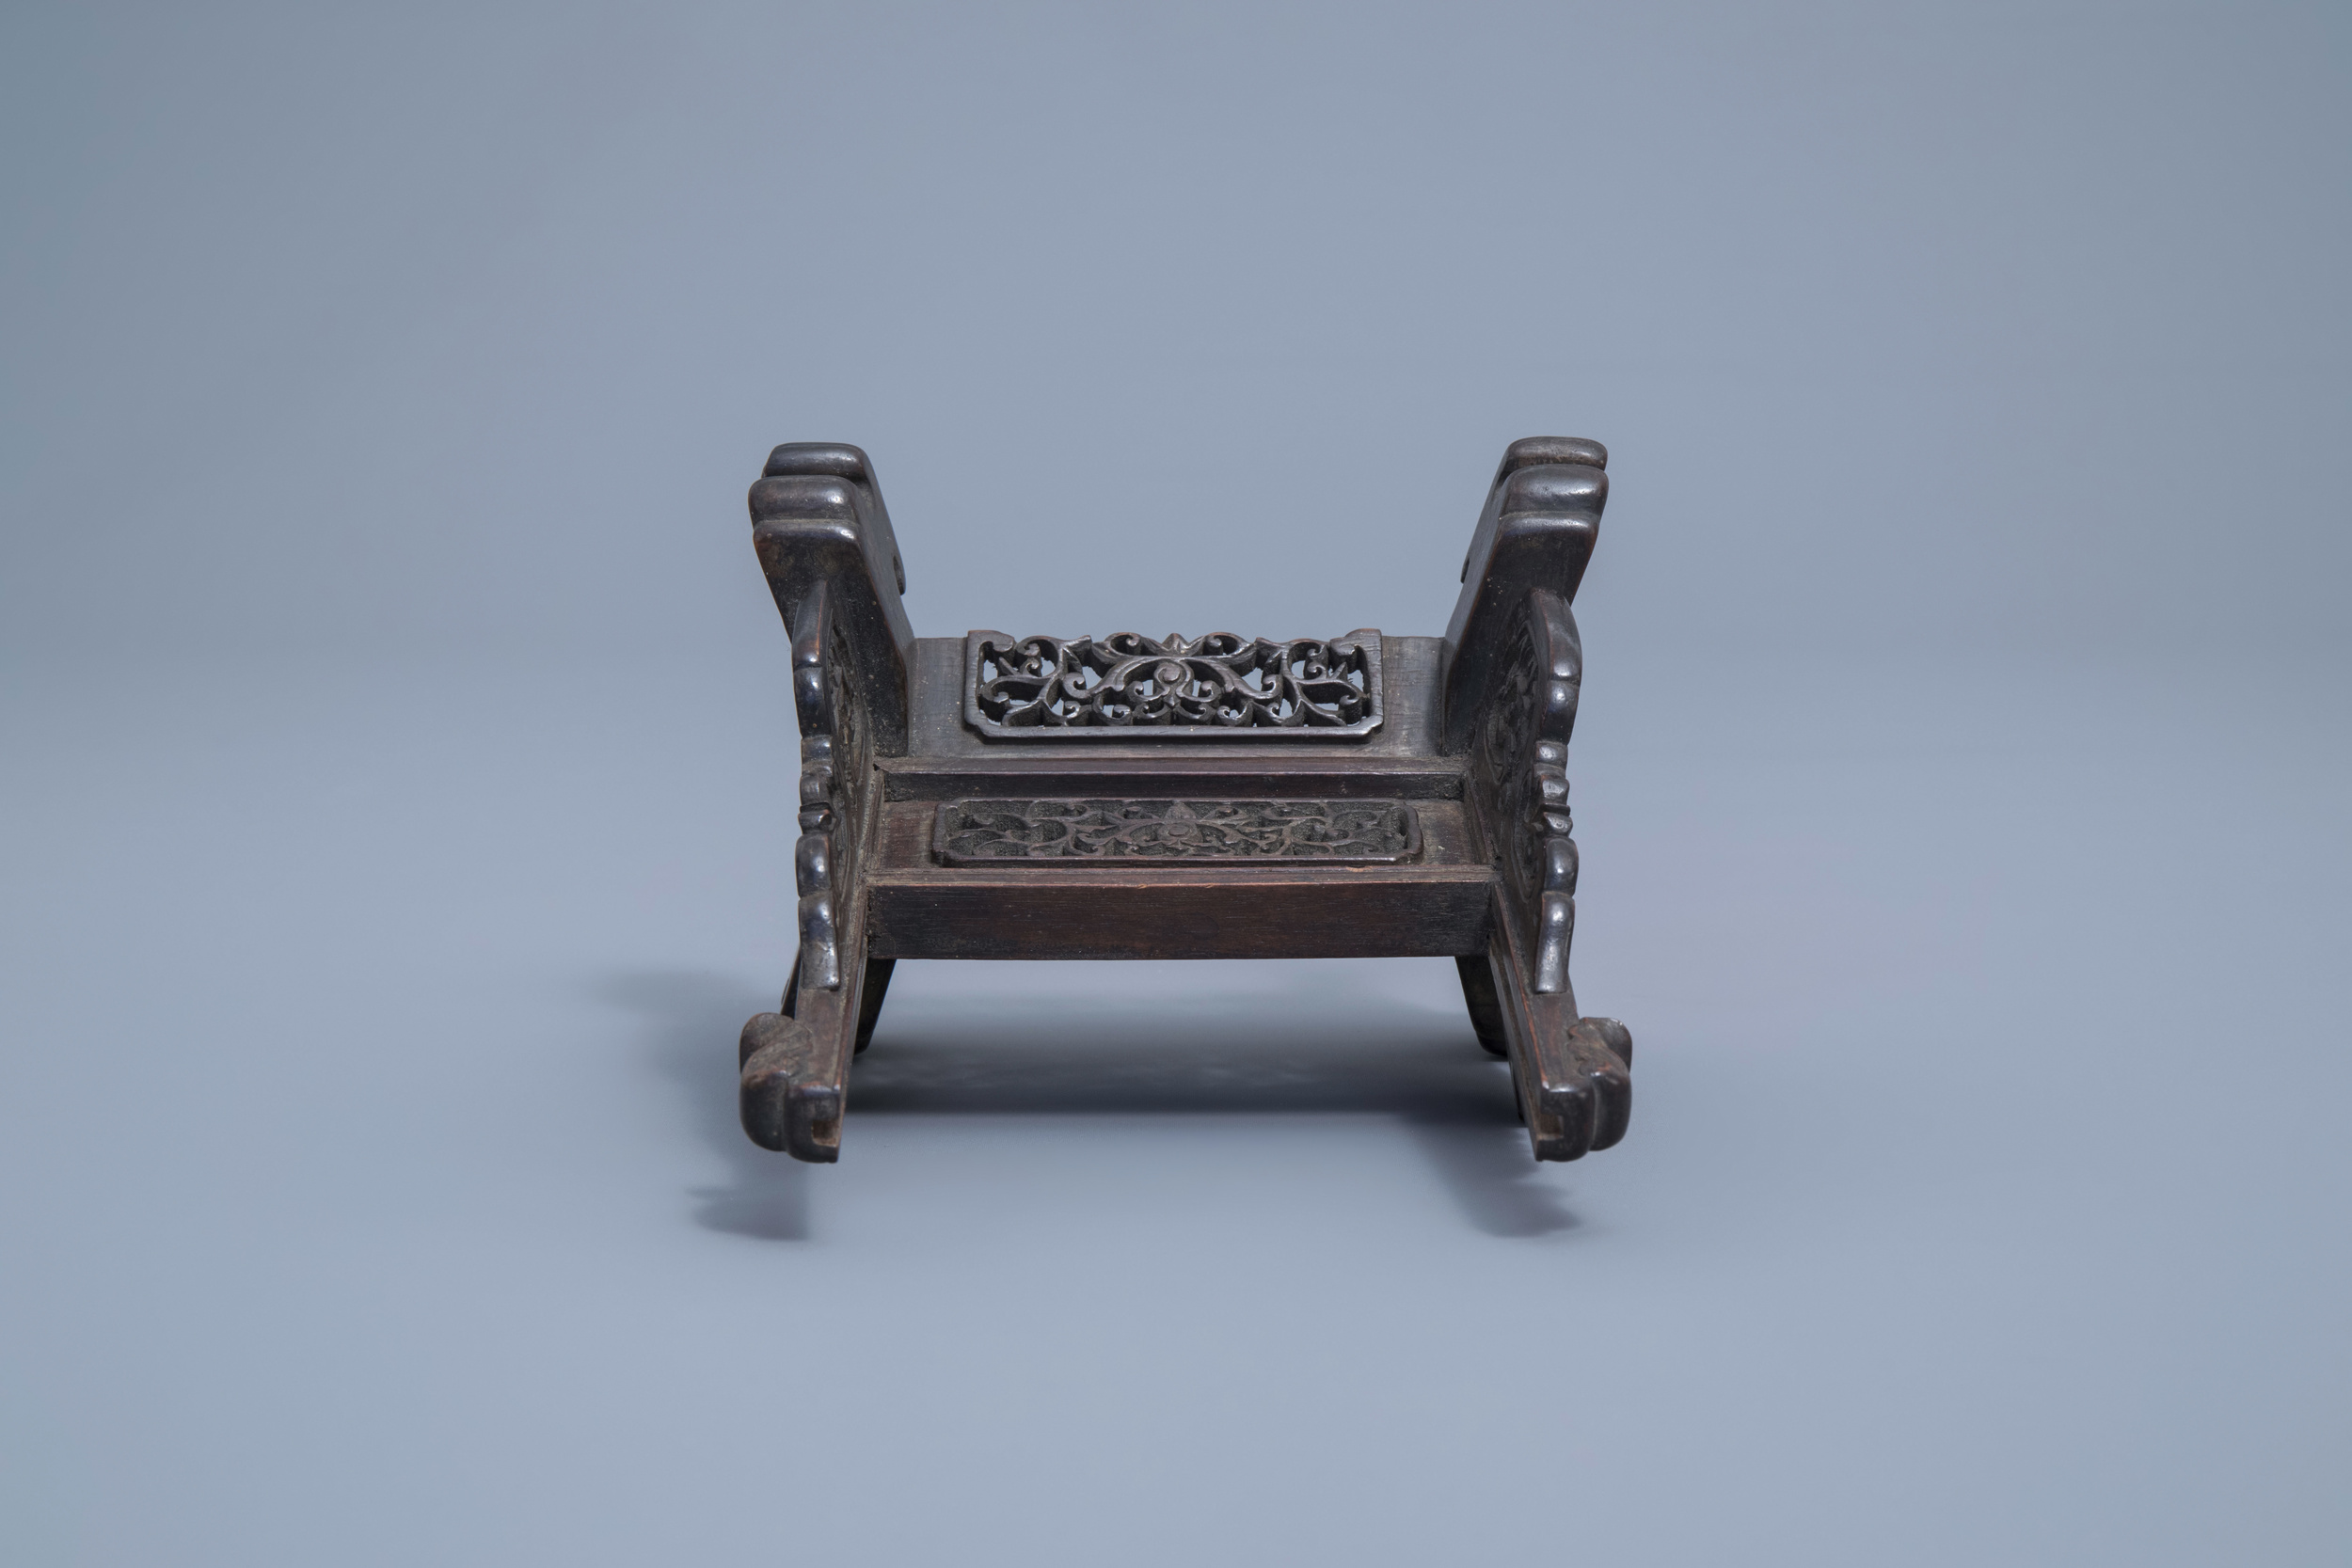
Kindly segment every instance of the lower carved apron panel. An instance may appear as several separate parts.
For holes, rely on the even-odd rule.
[[[937,810],[931,848],[940,864],[959,866],[1239,863],[1254,864],[1391,864],[1418,860],[1422,847],[1421,825],[1412,805],[1394,800],[986,799],[946,800]]]

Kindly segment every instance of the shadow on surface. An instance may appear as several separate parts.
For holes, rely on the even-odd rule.
[[[649,1053],[660,1073],[677,1086],[696,1133],[727,1168],[725,1184],[691,1189],[697,1223],[712,1230],[767,1240],[799,1241],[809,1235],[809,1167],[754,1146],[740,1129],[735,1088],[735,1044],[747,1018],[776,1006],[778,998],[713,974],[674,971],[639,971],[611,974],[593,988],[600,1000],[638,1016],[647,1030]]]
[[[1490,1235],[1522,1237],[1564,1232],[1579,1224],[1534,1161],[1512,1101],[1508,1069],[1478,1050],[1467,1024],[1339,989],[1306,973],[1284,992],[1153,998],[1125,1005],[1096,998],[973,999],[954,1004],[894,991],[870,1051],[859,1058],[850,1080],[850,1125],[894,1116],[1090,1117],[1264,1114],[1390,1116],[1401,1120],[1470,1222]],[[645,1020],[658,1069],[684,1090],[697,1132],[727,1165],[732,1185],[696,1190],[698,1222],[715,1230],[782,1241],[806,1238],[811,1168],[751,1145],[736,1119],[733,1045],[744,1019],[777,1001],[714,974],[647,971],[612,975],[596,987],[599,997]]]

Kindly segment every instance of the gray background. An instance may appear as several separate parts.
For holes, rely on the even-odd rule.
[[[0,1557],[12,1563],[913,1562],[2324,1563],[2352,1549],[2346,1302],[2346,415],[2352,412],[2352,15],[2339,7],[723,7],[11,8],[0,19],[6,528],[0,542]],[[1495,456],[1528,433],[1609,441],[1616,499],[1580,606],[1591,663],[1573,767],[1584,862],[1578,989],[1641,1041],[1632,1136],[1584,1164],[1536,1168],[1442,962],[903,967],[831,1170],[762,1155],[733,1126],[733,1035],[782,983],[790,942],[787,646],[750,555],[740,494],[774,440],[851,439],[873,452],[902,538],[917,629],[1436,633]]]

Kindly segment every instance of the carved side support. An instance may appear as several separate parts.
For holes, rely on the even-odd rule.
[[[1498,875],[1489,949],[1456,958],[1466,999],[1482,1046],[1509,1059],[1537,1159],[1568,1160],[1616,1142],[1629,1119],[1630,1037],[1619,1023],[1579,1017],[1568,974],[1578,867],[1565,768],[1581,678],[1581,648],[1569,607],[1592,553],[1608,492],[1606,450],[1595,441],[1538,436],[1513,443],[1498,467],[1463,567],[1464,587],[1447,632],[1441,674],[1439,748],[1448,754],[1469,754],[1468,798]]]
[[[871,1032],[890,967],[866,958],[859,865],[877,752],[903,752],[906,739],[907,670],[913,639],[898,596],[904,580],[894,540],[863,453],[850,447],[797,445],[777,448],[751,496],[755,544],[791,636],[792,693],[803,743],[795,862],[800,947],[782,1011],[755,1016],[740,1039],[742,1120],[754,1141],[810,1162],[837,1160],[849,1062]]]

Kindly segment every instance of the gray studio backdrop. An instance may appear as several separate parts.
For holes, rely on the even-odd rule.
[[[2342,7],[12,7],[0,16],[0,1558],[13,1563],[804,1562],[2335,1563],[2350,1547],[2345,1318],[2346,420],[2352,413],[2352,25]],[[785,975],[792,749],[783,637],[752,561],[740,496],[775,440],[853,440],[872,451],[900,532],[918,631],[1438,632],[1493,460],[1530,433],[1607,440],[1616,495],[1580,606],[1591,664],[1572,770],[1584,858],[1579,994],[1641,1042],[1631,1138],[1582,1164],[1535,1169],[1441,963],[906,966],[856,1081],[843,1164],[813,1172],[755,1151],[732,1127],[732,1036]]]

